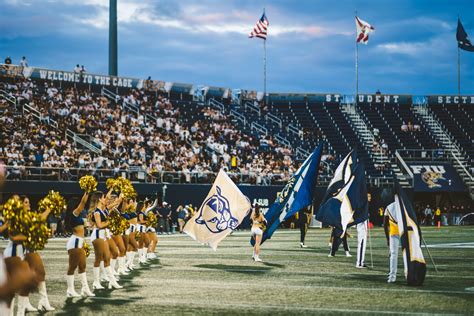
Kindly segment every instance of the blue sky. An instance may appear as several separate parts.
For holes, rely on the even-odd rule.
[[[457,94],[457,47],[455,36],[458,12],[468,33],[474,39],[473,0],[446,1],[436,0],[399,1],[377,0],[368,1],[268,0],[180,0],[118,0],[119,20],[119,75],[142,78],[149,76],[160,80],[256,90],[262,91],[262,39],[249,39],[247,35],[261,14],[264,6],[270,23],[267,45],[267,91],[272,92],[355,93],[355,12],[375,27],[368,44],[359,46],[359,92],[371,93],[379,89],[384,93],[407,94]],[[83,64],[92,73],[107,73],[108,61],[108,0],[0,0],[0,58],[10,55],[16,63],[25,54],[32,66],[70,70],[78,63]],[[474,95],[474,61],[474,53],[461,51],[462,93]]]

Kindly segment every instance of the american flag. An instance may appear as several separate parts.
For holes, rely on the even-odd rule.
[[[368,44],[369,34],[370,33],[374,31],[374,27],[372,26],[367,22],[360,19],[357,16],[355,17],[356,21],[356,27],[357,33],[356,38],[356,42],[359,43]]]
[[[265,13],[263,13],[262,17],[259,19],[255,26],[253,30],[249,35],[249,38],[257,37],[262,39],[266,40],[267,36],[267,30],[269,23]]]

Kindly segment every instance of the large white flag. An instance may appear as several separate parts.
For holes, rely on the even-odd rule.
[[[199,209],[196,213],[187,223],[184,228],[184,232],[197,241],[209,246],[216,251],[218,243],[222,240],[241,223],[250,210],[251,206],[249,199],[244,195],[224,171],[221,169],[209,193]]]

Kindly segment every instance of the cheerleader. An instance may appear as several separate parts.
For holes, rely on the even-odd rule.
[[[95,257],[93,272],[94,276],[93,289],[104,289],[100,282],[100,265],[101,261],[104,261],[104,268],[109,279],[109,289],[114,288],[118,289],[122,288],[117,282],[110,266],[110,251],[105,234],[108,223],[106,213],[105,214],[108,198],[112,192],[110,190],[106,197],[102,192],[97,191],[92,194],[90,204],[90,209],[94,210],[92,214],[92,219],[94,226],[91,236],[91,241],[94,247]]]
[[[156,231],[154,227],[152,226],[147,226],[146,229],[146,234],[148,241],[149,239],[149,244],[146,255],[146,259],[154,259],[156,258],[155,251],[158,239],[157,238]],[[154,211],[155,210],[157,205],[158,205],[158,197],[154,202],[145,212],[145,216],[148,216],[149,213]]]
[[[109,228],[106,228],[106,240],[108,244],[111,255],[110,266],[114,275],[117,276],[120,274],[115,270],[115,267],[120,253],[120,249],[116,241],[120,241],[120,244],[123,248],[123,242],[121,236],[113,236]],[[110,211],[116,210],[122,202],[122,194],[118,197],[111,195],[109,196],[106,212],[107,217]]]
[[[260,205],[255,203],[254,210],[251,216],[252,226],[251,231],[255,240],[253,256],[254,261],[259,262],[263,261],[259,258],[260,250],[260,245],[263,233],[264,228],[265,230],[266,221],[263,215],[261,214],[260,209]]]
[[[87,280],[86,271],[86,254],[83,248],[84,244],[84,219],[80,216],[88,200],[89,194],[85,192],[78,206],[72,209],[73,206],[68,209],[65,215],[65,225],[66,231],[72,233],[67,244],[67,249],[69,257],[69,263],[66,277],[67,283],[67,297],[77,297],[84,296],[82,297],[95,296],[90,290]],[[74,274],[76,269],[78,269],[78,275],[82,285],[81,293],[80,295],[75,291],[74,284]]]
[[[138,249],[138,244],[135,238],[137,230],[138,220],[137,218],[138,216],[136,212],[137,206],[137,201],[130,201],[128,206],[131,211],[129,215],[129,223],[130,223],[128,243],[127,254],[127,265],[128,269],[133,270],[135,267],[133,263],[136,254]]]
[[[141,210],[138,214],[138,232],[140,233],[140,237],[138,249],[138,255],[139,263],[144,264],[148,263],[147,262],[147,250],[150,243],[150,241],[147,234],[146,233],[146,228],[147,220],[146,211],[149,207],[150,206],[150,202],[146,199],[145,200]]]
[[[13,291],[9,293],[5,293],[5,296],[3,300],[7,302],[5,309],[11,308],[13,311],[13,305],[14,293],[28,293],[37,288],[40,280],[33,270],[31,270],[27,262],[23,261],[24,255],[24,251],[22,243],[27,240],[26,236],[10,229],[8,229],[12,222],[6,221],[0,228],[3,234],[8,236],[9,242],[3,253],[4,258],[4,262],[9,279],[6,286],[10,285],[10,279],[13,283],[23,277],[33,277],[33,282],[32,286],[19,286]],[[38,311],[29,303],[28,294],[18,296],[18,302],[17,315],[24,315],[26,311]],[[19,200],[19,196],[16,195],[12,198]]]
[[[121,236],[113,236],[114,240],[119,248],[118,267],[117,272],[121,275],[129,275],[130,270],[127,267],[127,249],[129,243],[130,227],[123,232]],[[124,200],[122,204],[120,215],[129,223],[130,217],[128,211],[129,205],[128,207],[130,201]]]
[[[25,249],[25,254],[24,259],[28,264],[30,268],[36,273],[40,282],[39,284],[38,291],[40,295],[40,300],[38,304],[38,310],[49,311],[54,311],[55,309],[50,305],[47,293],[45,279],[45,270],[43,262],[38,252]],[[29,301],[28,294],[29,296],[29,291],[24,291],[19,294],[24,297],[26,304],[27,311],[33,310],[35,311],[36,309],[32,307]],[[31,208],[29,198],[25,196],[22,197],[23,204],[23,208],[27,211],[31,211]],[[41,215],[41,219],[45,222],[50,213],[50,208],[46,208],[46,209]]]

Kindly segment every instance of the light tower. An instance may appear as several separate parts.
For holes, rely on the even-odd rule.
[[[118,76],[118,69],[117,52],[118,48],[117,33],[117,0],[110,0],[109,5],[109,75],[114,76]]]

